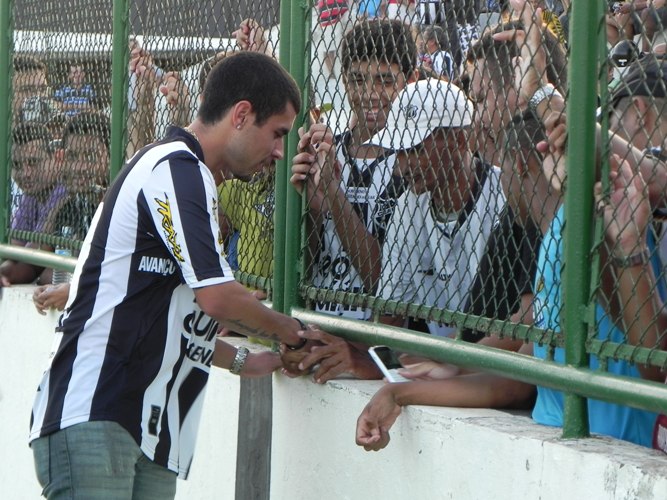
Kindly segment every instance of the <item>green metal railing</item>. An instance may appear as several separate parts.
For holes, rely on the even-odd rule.
[[[593,298],[590,292],[597,282],[597,265],[591,266],[591,250],[594,244],[592,222],[594,169],[569,168],[566,202],[566,220],[577,220],[577,224],[566,224],[564,233],[566,257],[563,294],[567,297],[563,326],[566,335],[489,318],[483,318],[421,305],[386,300],[370,295],[359,295],[312,287],[304,273],[304,211],[302,199],[289,184],[290,164],[299,139],[296,129],[308,121],[308,98],[286,140],[285,157],[277,167],[275,187],[274,238],[274,270],[272,278],[238,273],[239,280],[249,286],[271,290],[275,310],[290,312],[303,321],[319,324],[324,329],[349,340],[373,344],[385,344],[394,348],[556,389],[566,393],[563,437],[583,437],[588,435],[586,398],[593,398],[667,413],[667,389],[661,384],[595,372],[588,368],[588,352],[596,352],[599,358],[629,359],[658,366],[667,366],[667,353],[653,349],[615,344],[586,338],[592,322]],[[590,61],[597,61],[602,33],[598,26],[604,2],[575,1],[572,5],[569,110],[576,110],[576,120],[569,120],[568,158],[574,158],[577,165],[593,165],[595,158],[595,116],[598,70]],[[303,305],[309,301],[331,301],[367,307],[377,315],[384,312],[443,322],[492,334],[565,348],[565,365],[451,339],[437,338],[373,322],[352,321],[307,310]],[[129,0],[114,0],[112,72],[112,179],[120,169],[125,154]],[[23,261],[41,266],[73,270],[75,260],[58,257],[51,253],[8,246],[8,232],[9,126],[11,119],[9,105],[10,87],[7,79],[0,80],[0,111],[0,157],[7,161],[0,162],[0,257]],[[305,96],[309,96],[310,66],[310,6],[301,0],[282,0],[280,60],[291,72]],[[0,1],[0,68],[11,68],[11,1]]]

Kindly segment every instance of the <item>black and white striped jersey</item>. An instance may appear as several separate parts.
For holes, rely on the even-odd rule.
[[[224,260],[218,223],[217,194],[213,177],[205,163],[200,145],[182,129],[172,128],[165,139],[139,151],[123,169],[98,208],[80,254],[67,305],[60,319],[50,363],[39,386],[32,413],[30,440],[82,422],[103,420],[119,422],[132,435],[146,456],[186,478],[192,458],[208,374],[212,362],[217,323],[202,312],[195,302],[193,289],[233,281],[232,272]]]

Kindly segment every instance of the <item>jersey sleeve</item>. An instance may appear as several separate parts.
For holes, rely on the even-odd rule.
[[[171,157],[168,157],[155,167],[149,180],[143,190],[145,198],[157,231],[156,236],[160,238],[180,268],[186,284],[192,288],[196,288],[218,284],[233,280],[233,274],[224,257],[217,213],[218,199],[214,181],[206,166],[198,162],[196,158],[185,153],[179,153]]]

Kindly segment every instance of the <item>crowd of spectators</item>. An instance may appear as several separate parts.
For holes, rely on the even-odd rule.
[[[568,0],[477,1],[473,0],[372,1],[320,0],[313,10],[313,86],[321,76],[339,83],[350,110],[341,131],[328,122],[323,101],[313,102],[309,121],[300,128],[297,154],[291,161],[291,184],[307,198],[307,282],[317,288],[348,294],[378,296],[391,304],[410,303],[530,325],[561,334],[563,248],[567,78]],[[664,217],[667,174],[663,151],[666,133],[667,63],[664,58],[667,12],[662,0],[609,3],[606,23],[610,54],[610,136],[597,139],[611,144],[611,195],[596,187],[608,239],[601,249],[602,279],[595,306],[597,339],[663,349],[664,263],[667,258]],[[52,245],[23,241],[20,235],[32,232],[83,239],[107,187],[110,167],[108,116],[94,110],[96,94],[80,64],[71,64],[68,83],[49,96],[45,64],[23,55],[14,59],[13,141],[12,158],[14,244],[53,250]],[[538,424],[562,426],[564,406],[562,392],[481,373],[465,371],[405,354],[403,375],[412,381],[382,386],[358,419],[357,444],[376,451],[389,443],[389,430],[403,406],[411,404],[531,408]],[[160,135],[166,123],[184,127],[194,117],[209,70],[231,53],[225,51],[187,71],[199,75],[195,85],[183,73],[163,71],[134,39],[130,41],[129,130],[128,156]],[[272,276],[275,163],[270,162],[251,178],[223,179],[218,188],[221,228],[229,261],[241,272],[268,277]],[[300,333],[313,345],[309,352],[282,350],[283,362],[289,375],[311,374],[319,384],[344,374],[366,379],[382,378],[364,344],[347,342],[314,327]],[[382,323],[493,346],[564,364],[563,349],[466,330],[461,332],[440,319],[416,319],[397,307],[386,307],[379,318]],[[656,414],[591,399],[588,403],[591,430],[650,447]],[[7,260],[0,265],[1,285],[37,282],[35,302],[39,311],[66,306],[68,286],[50,287],[50,270]],[[268,30],[249,19],[234,33],[238,50],[277,53]],[[372,317],[370,308],[327,300],[311,304],[316,311],[364,321]],[[664,380],[662,371],[622,361],[609,361],[607,371],[631,377]],[[501,23],[485,29],[477,23],[483,14],[494,14]],[[590,368],[598,369],[601,360],[591,355]]]

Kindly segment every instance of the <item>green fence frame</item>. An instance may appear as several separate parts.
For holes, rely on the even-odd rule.
[[[289,159],[295,154],[298,136],[296,126],[287,137],[285,157],[278,167],[276,177],[274,264],[274,279],[239,274],[238,278],[248,285],[272,289],[273,308],[288,312],[304,321],[318,324],[327,330],[346,339],[371,344],[385,344],[394,348],[560,390],[566,393],[563,438],[588,436],[586,398],[593,398],[655,411],[667,412],[667,388],[663,384],[594,372],[587,367],[588,359],[586,341],[591,315],[591,281],[595,270],[590,266],[592,223],[567,225],[564,234],[567,266],[563,280],[566,300],[563,330],[568,332],[564,343],[560,336],[527,327],[409,304],[398,303],[367,296],[358,297],[300,286],[303,270],[302,199],[289,184]],[[409,312],[415,316],[445,320],[460,326],[482,326],[492,332],[566,347],[566,365],[450,339],[438,338],[372,322],[360,322],[313,312],[302,307],[306,299],[322,298],[361,303],[368,307]],[[595,155],[595,100],[598,71],[588,61],[597,60],[600,43],[595,26],[606,0],[588,1],[575,0],[572,4],[570,70],[571,80],[568,108],[577,111],[577,120],[568,120],[569,134],[568,157],[592,165]],[[127,78],[129,0],[114,0],[112,126],[112,177],[117,174],[124,157]],[[295,78],[304,95],[308,97],[310,16],[309,5],[301,0],[283,0],[281,7],[281,29],[280,60]],[[76,259],[58,257],[51,253],[14,247],[7,244],[8,202],[6,184],[0,193],[0,258],[9,258],[48,267],[72,270]],[[570,170],[566,199],[566,220],[592,221],[593,172],[574,168]],[[9,78],[0,81],[0,118],[0,169],[0,178],[5,185],[9,178],[9,160],[10,87]],[[12,45],[11,0],[0,0],[0,64],[10,74]],[[638,359],[667,364],[667,353],[621,345],[639,355]],[[297,124],[305,123],[309,106],[306,98],[304,108],[297,118]],[[617,355],[620,347],[616,344],[601,352]]]
[[[586,324],[591,272],[590,263],[592,207],[592,197],[594,181],[594,169],[570,168],[571,159],[576,158],[581,165],[595,165],[595,123],[597,72],[596,65],[575,63],[579,61],[597,61],[597,31],[589,28],[594,25],[599,11],[599,2],[573,2],[572,11],[569,75],[571,79],[570,87],[579,90],[570,94],[567,104],[569,116],[573,116],[572,111],[577,110],[577,119],[568,120],[568,133],[567,170],[570,177],[565,195],[565,220],[583,221],[581,225],[566,224],[564,229],[565,269],[563,280],[564,314],[563,331],[567,332],[565,346],[565,364],[578,368],[586,366],[588,362],[585,346],[587,328]],[[582,437],[588,434],[587,405],[585,399],[576,394],[566,393],[565,400],[563,436],[568,437]]]

